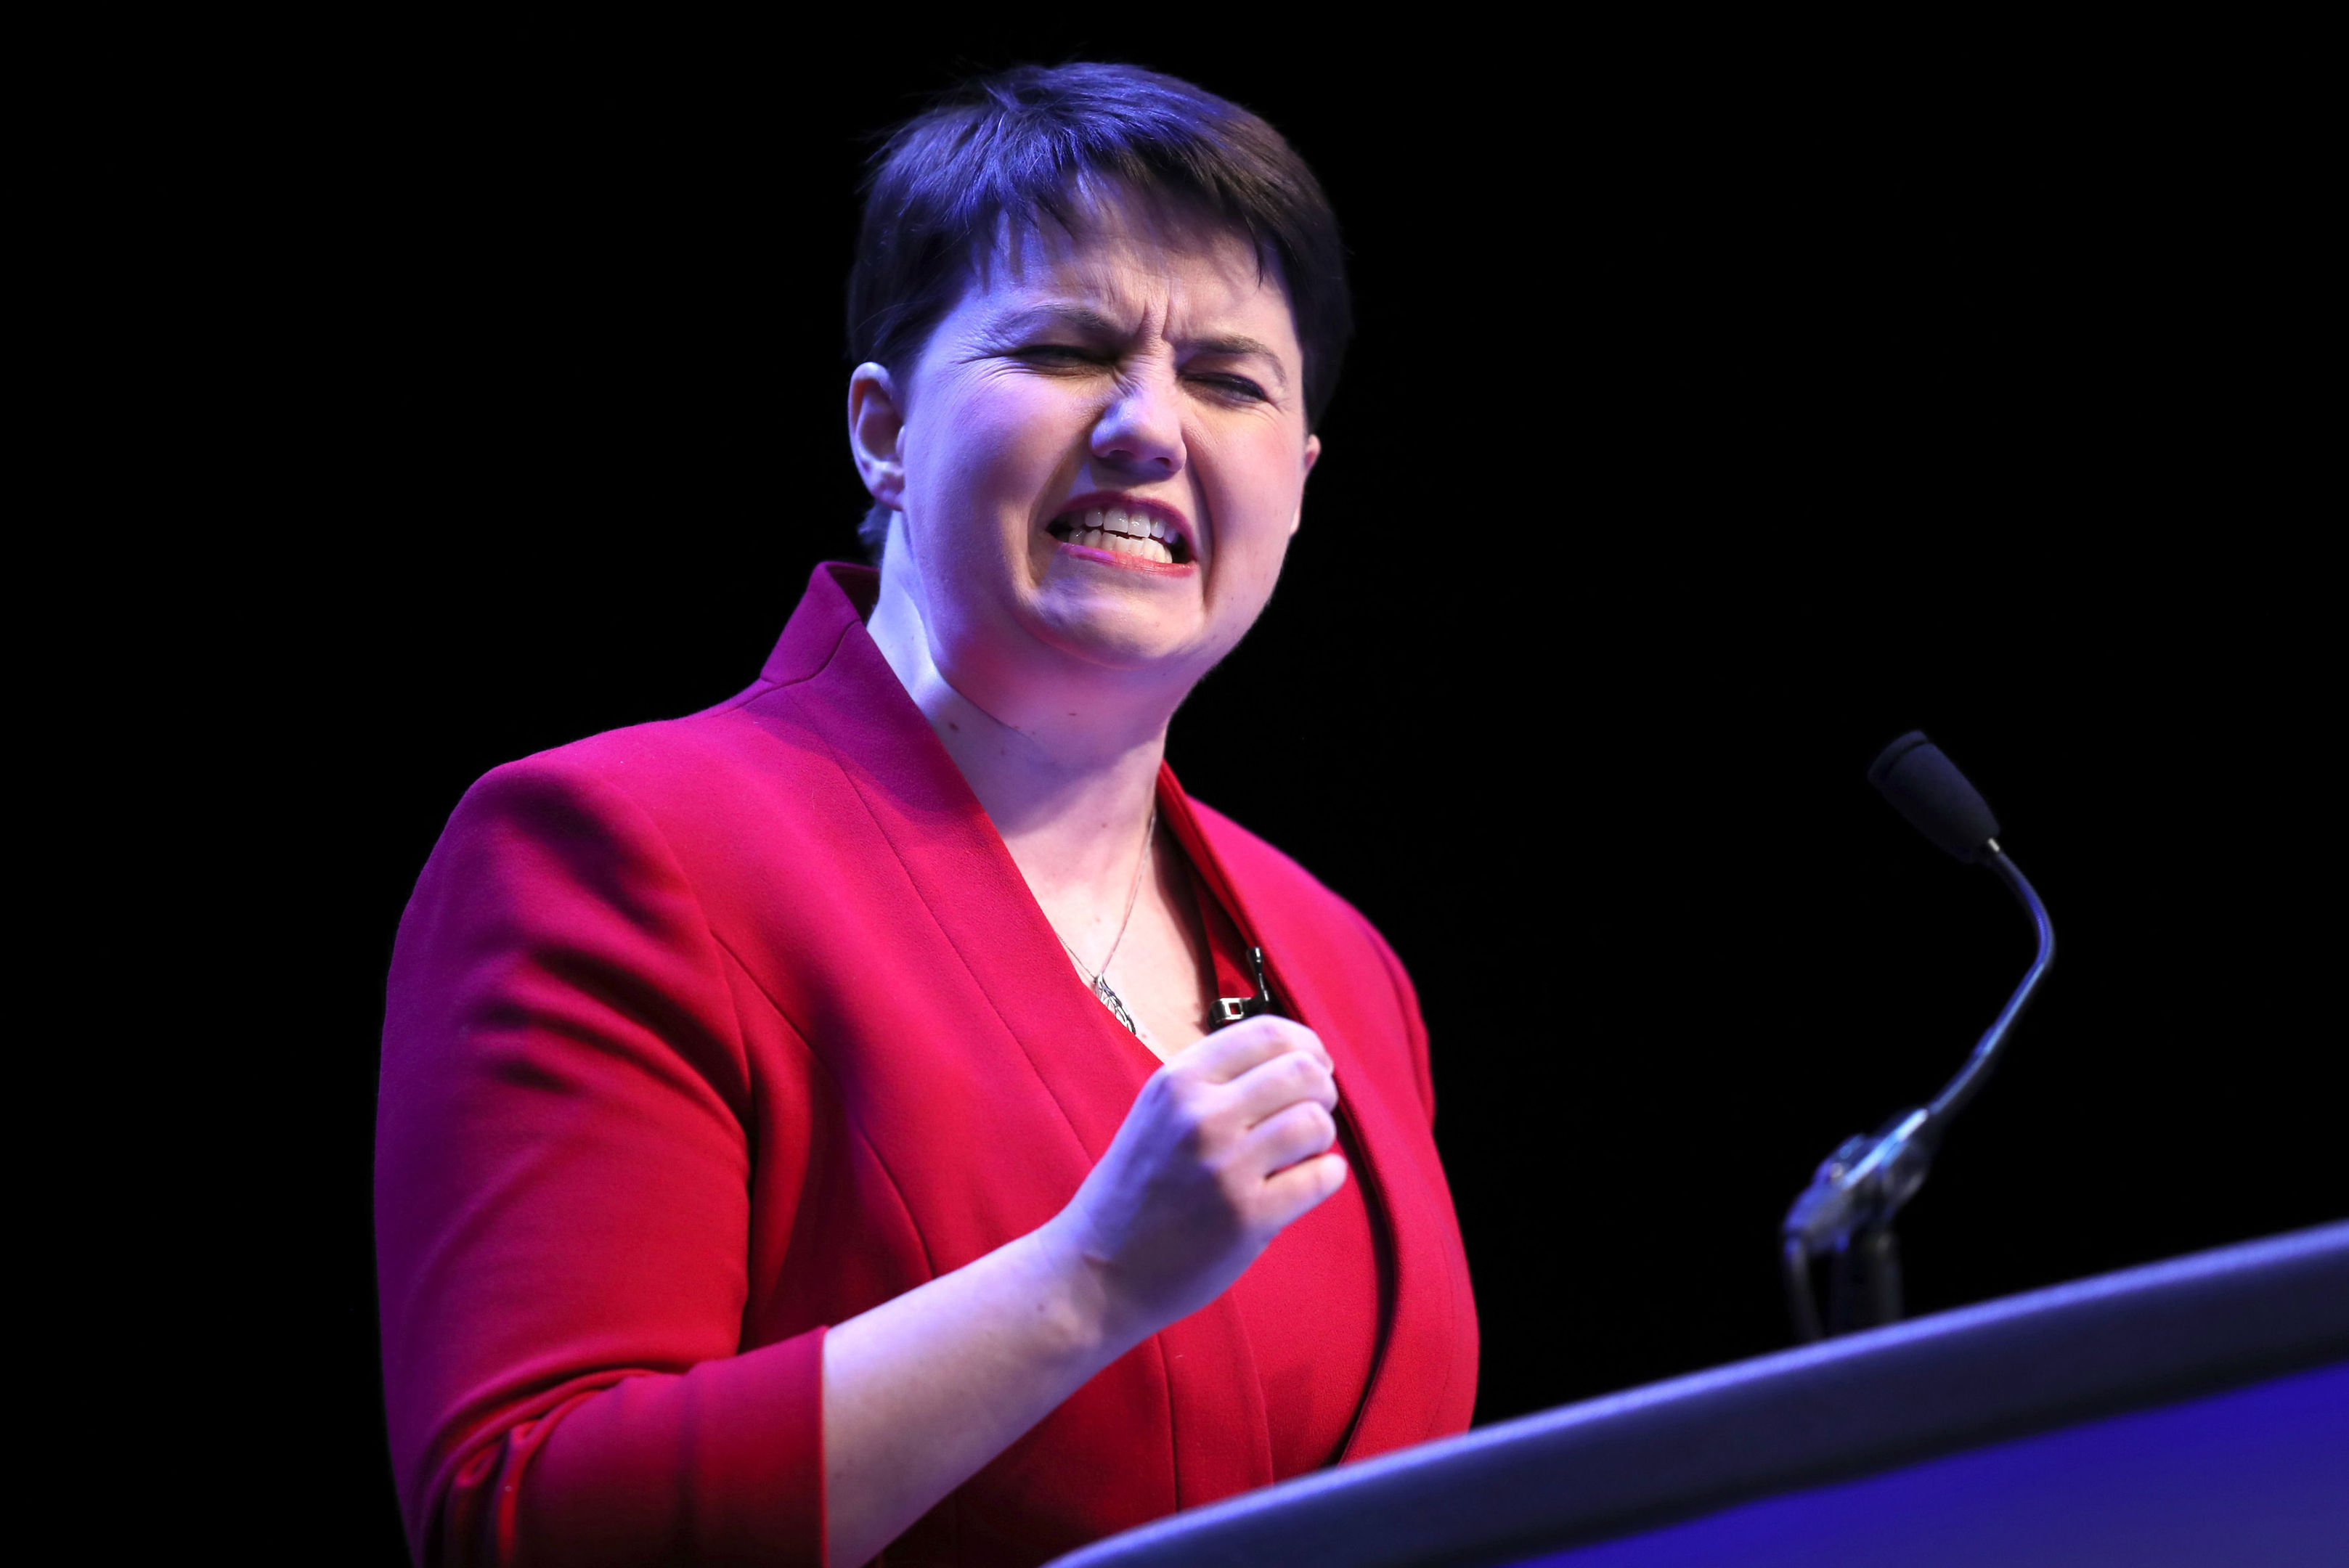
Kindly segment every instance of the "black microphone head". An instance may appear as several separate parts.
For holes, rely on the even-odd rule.
[[[1921,731],[1911,731],[1893,742],[1869,765],[1868,779],[1906,819],[1945,851],[1969,864],[1985,859],[1988,844],[2002,830],[1983,798],[1948,758]]]

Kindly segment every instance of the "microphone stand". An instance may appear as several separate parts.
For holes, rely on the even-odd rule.
[[[1809,1187],[1795,1200],[1782,1226],[1782,1262],[1790,1313],[1800,1340],[1899,1321],[1903,1310],[1895,1216],[1921,1186],[1948,1124],[1981,1088],[2005,1046],[2010,1032],[2052,965],[2055,940],[2046,910],[2029,882],[1992,838],[1982,859],[2008,887],[2033,922],[2038,941],[2035,960],[1960,1071],[1927,1107],[1895,1116],[1873,1135],[1848,1139],[1819,1166]],[[1811,1279],[1813,1260],[1829,1258],[1828,1318],[1821,1323]]]

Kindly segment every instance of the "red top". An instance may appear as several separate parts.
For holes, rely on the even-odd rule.
[[[378,1250],[390,1433],[409,1539],[426,1563],[819,1562],[822,1556],[821,1333],[1039,1226],[1070,1200],[1157,1064],[1080,982],[986,814],[861,625],[877,584],[869,570],[822,567],[755,685],[706,714],[605,734],[493,770],[459,805],[403,917],[389,981],[378,1142]],[[1239,950],[1261,945],[1279,1008],[1314,1027],[1336,1058],[1352,1181],[1281,1236],[1230,1292],[1114,1362],[890,1546],[887,1563],[1034,1563],[1112,1532],[1325,1463],[1460,1431],[1473,1402],[1477,1334],[1464,1254],[1433,1141],[1424,1030],[1407,976],[1370,924],[1284,856],[1186,796],[1163,773],[1159,805],[1199,882],[1224,995],[1241,995]]]

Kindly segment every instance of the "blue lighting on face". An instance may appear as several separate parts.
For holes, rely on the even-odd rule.
[[[2339,1568],[2349,1563],[2349,1364],[1949,1456],[1863,1480],[1774,1497],[1632,1537],[1521,1561],[1520,1568],[1850,1568],[1869,1563],[1919,1568],[2076,1568],[2110,1563],[2133,1568]]]

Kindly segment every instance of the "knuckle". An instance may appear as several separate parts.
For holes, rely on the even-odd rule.
[[[1301,1057],[1292,1074],[1299,1097],[1319,1102],[1325,1099],[1334,1099],[1334,1083],[1330,1074],[1318,1060]]]
[[[1293,1124],[1293,1130],[1299,1142],[1318,1151],[1330,1146],[1337,1135],[1334,1120],[1324,1109],[1315,1103],[1309,1102],[1299,1108]]]
[[[1186,1090],[1186,1079],[1175,1069],[1162,1066],[1146,1080],[1139,1101],[1143,1104],[1180,1106]]]
[[[1314,1102],[1307,1101],[1288,1108],[1278,1119],[1278,1130],[1283,1141],[1293,1146],[1318,1143],[1323,1135],[1325,1127],[1332,1127],[1326,1113]]]
[[[1202,1105],[1185,1125],[1193,1148],[1203,1153],[1222,1150],[1232,1142],[1229,1108]]]

